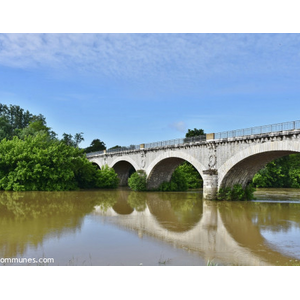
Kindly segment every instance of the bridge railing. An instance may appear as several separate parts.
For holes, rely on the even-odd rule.
[[[95,155],[102,154],[104,153],[103,149],[102,151],[91,152],[86,154],[87,157]]]
[[[132,150],[140,149],[140,145],[131,145],[127,147],[121,147],[110,149],[95,152],[87,153],[86,156],[91,156],[99,154],[108,153],[121,152],[125,151]]]
[[[242,129],[235,130],[216,133],[215,134],[215,139],[229,138],[233,138],[235,137],[252,135],[276,132],[289,130],[300,129],[300,120],[295,121],[287,122],[282,123],[267,125],[260,126]]]
[[[168,146],[184,144],[185,143],[198,142],[205,141],[206,139],[206,135],[202,135],[200,136],[184,138],[180,138],[171,140],[157,142],[153,143],[149,143],[145,144],[145,148],[152,148]]]
[[[187,143],[198,142],[205,141],[206,139],[206,135],[202,135],[200,136],[184,138],[181,138],[157,142],[144,144],[144,148],[146,149],[160,147],[176,145]],[[121,147],[112,149],[108,149],[103,151],[92,152],[86,154],[87,157],[90,156],[106,153],[122,152],[130,150],[134,150],[142,148],[141,147],[141,145],[131,145],[127,147]]]
[[[295,121],[287,122],[282,123],[267,125],[260,126],[248,128],[229,131],[220,132],[214,134],[214,139],[231,138],[243,136],[247,136],[260,134],[264,134],[283,131],[290,130],[300,129],[300,120]],[[167,146],[178,145],[188,143],[199,142],[206,141],[206,135],[201,135],[201,136],[182,138],[151,143],[143,144],[143,148],[154,148]],[[122,152],[130,150],[136,150],[141,148],[141,145],[131,145],[127,147],[122,147],[89,153],[88,152],[87,156],[91,156],[99,154],[107,153]]]

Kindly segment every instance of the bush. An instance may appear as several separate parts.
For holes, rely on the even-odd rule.
[[[106,164],[101,170],[97,170],[97,179],[96,186],[99,188],[105,188],[112,189],[117,188],[119,183],[119,179],[117,174],[113,168],[109,168]]]
[[[138,171],[132,174],[128,180],[128,184],[130,188],[134,191],[145,191],[147,188],[147,178],[146,173],[142,170],[138,170]]]
[[[217,200],[237,201],[245,201],[254,199],[254,195],[253,194],[255,190],[252,185],[249,185],[245,188],[243,188],[241,184],[236,184],[232,187],[234,188],[225,187],[227,188],[222,188],[218,191],[217,196]]]
[[[75,147],[69,146],[64,143],[57,140],[53,140],[46,134],[39,133],[34,136],[29,135],[21,139],[15,136],[12,140],[3,139],[0,143],[0,190],[25,191],[59,191],[76,190],[82,188],[93,188],[97,187],[104,188],[115,188],[118,184],[118,178],[115,172],[107,167],[102,170],[96,170],[92,163],[88,161],[83,151]]]
[[[182,172],[186,179],[187,185],[188,185],[188,189],[195,189],[202,188],[203,186],[203,181],[200,175],[194,166],[187,162],[185,162],[175,169],[181,172]]]
[[[172,175],[170,182],[164,182],[160,185],[158,189],[161,191],[185,191],[188,189],[188,185],[187,180],[185,175],[181,170],[181,169],[176,168]]]

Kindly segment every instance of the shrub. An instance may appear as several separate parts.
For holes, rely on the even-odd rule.
[[[202,188],[203,186],[203,181],[200,175],[193,165],[187,162],[184,162],[184,163],[179,166],[178,166],[176,170],[178,170],[182,172],[186,179],[188,187],[188,189],[195,189]]]
[[[132,174],[128,180],[128,184],[130,188],[134,191],[145,191],[147,187],[147,178],[146,173],[142,170],[138,170],[138,171]]]
[[[255,190],[251,184],[249,185],[245,188],[243,188],[241,184],[235,184],[232,188],[228,187],[220,189],[217,194],[217,200],[237,201],[245,201],[254,199],[254,195],[253,194]]]
[[[118,177],[114,170],[107,167],[102,170],[96,170],[94,166],[88,161],[83,151],[75,147],[69,146],[64,143],[57,140],[51,140],[47,134],[37,133],[39,134],[25,136],[23,140],[15,136],[12,140],[3,139],[0,143],[0,190],[25,191],[58,191],[77,190],[81,188],[93,188],[97,187],[104,188],[116,188],[118,185]]]
[[[188,189],[188,185],[187,180],[185,174],[181,171],[182,170],[177,168],[173,173],[171,178],[170,182],[164,182],[160,185],[158,189],[161,191],[185,191]]]
[[[117,188],[119,183],[119,179],[117,174],[113,168],[109,168],[106,164],[101,170],[97,170],[97,179],[96,186],[99,188],[106,188],[110,189]]]

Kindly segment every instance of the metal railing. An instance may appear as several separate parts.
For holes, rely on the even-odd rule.
[[[127,147],[120,147],[111,149],[107,149],[106,152],[107,153],[122,152],[130,150],[135,150],[140,149],[140,145],[131,145]],[[103,154],[105,151],[102,150],[102,151],[93,152],[85,154],[87,155],[85,156],[91,156],[99,154]]]
[[[159,147],[169,146],[196,142],[206,141],[206,135],[202,135],[200,136],[184,138],[180,138],[171,140],[162,141],[153,143],[150,143],[144,144],[144,149],[154,148]],[[122,152],[130,150],[135,150],[140,149],[140,145],[131,145],[128,147],[122,147],[111,149],[106,150],[106,153]],[[102,154],[105,152],[103,151],[99,151],[95,152],[87,153],[86,156],[90,156]]]
[[[145,144],[145,148],[152,148],[168,146],[177,145],[188,143],[197,142],[206,141],[206,135],[202,135],[200,136],[184,138],[180,138],[171,140],[157,142],[153,143],[149,143]]]
[[[300,129],[300,120],[295,121],[287,122],[282,123],[267,125],[260,126],[243,129],[215,133],[215,139],[230,138],[245,136],[261,134],[265,134],[275,132],[290,130]]]
[[[270,133],[291,130],[300,129],[300,120],[295,121],[287,122],[282,123],[267,125],[260,126],[223,132],[215,133],[214,138],[215,139],[231,138],[244,136],[248,136],[262,134],[266,134]],[[161,147],[184,144],[188,143],[201,142],[206,142],[206,135],[201,135],[201,136],[182,138],[151,143],[144,144],[145,149]],[[141,145],[131,145],[127,147],[122,147],[111,149],[106,150],[106,153],[122,152],[130,150],[137,150],[141,148]],[[91,156],[104,153],[104,151],[98,151],[96,152],[88,153],[87,156]]]
[[[87,157],[95,155],[99,155],[104,153],[103,149],[102,151],[91,152],[86,154]]]

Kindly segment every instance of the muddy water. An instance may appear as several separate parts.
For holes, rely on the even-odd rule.
[[[171,193],[137,193],[124,189],[112,191],[46,192],[0,192],[0,265],[67,265],[128,266],[203,265],[211,264],[224,265],[300,265],[300,190],[284,189],[259,189],[255,194],[256,200],[248,202],[212,202],[202,201],[202,191]]]

